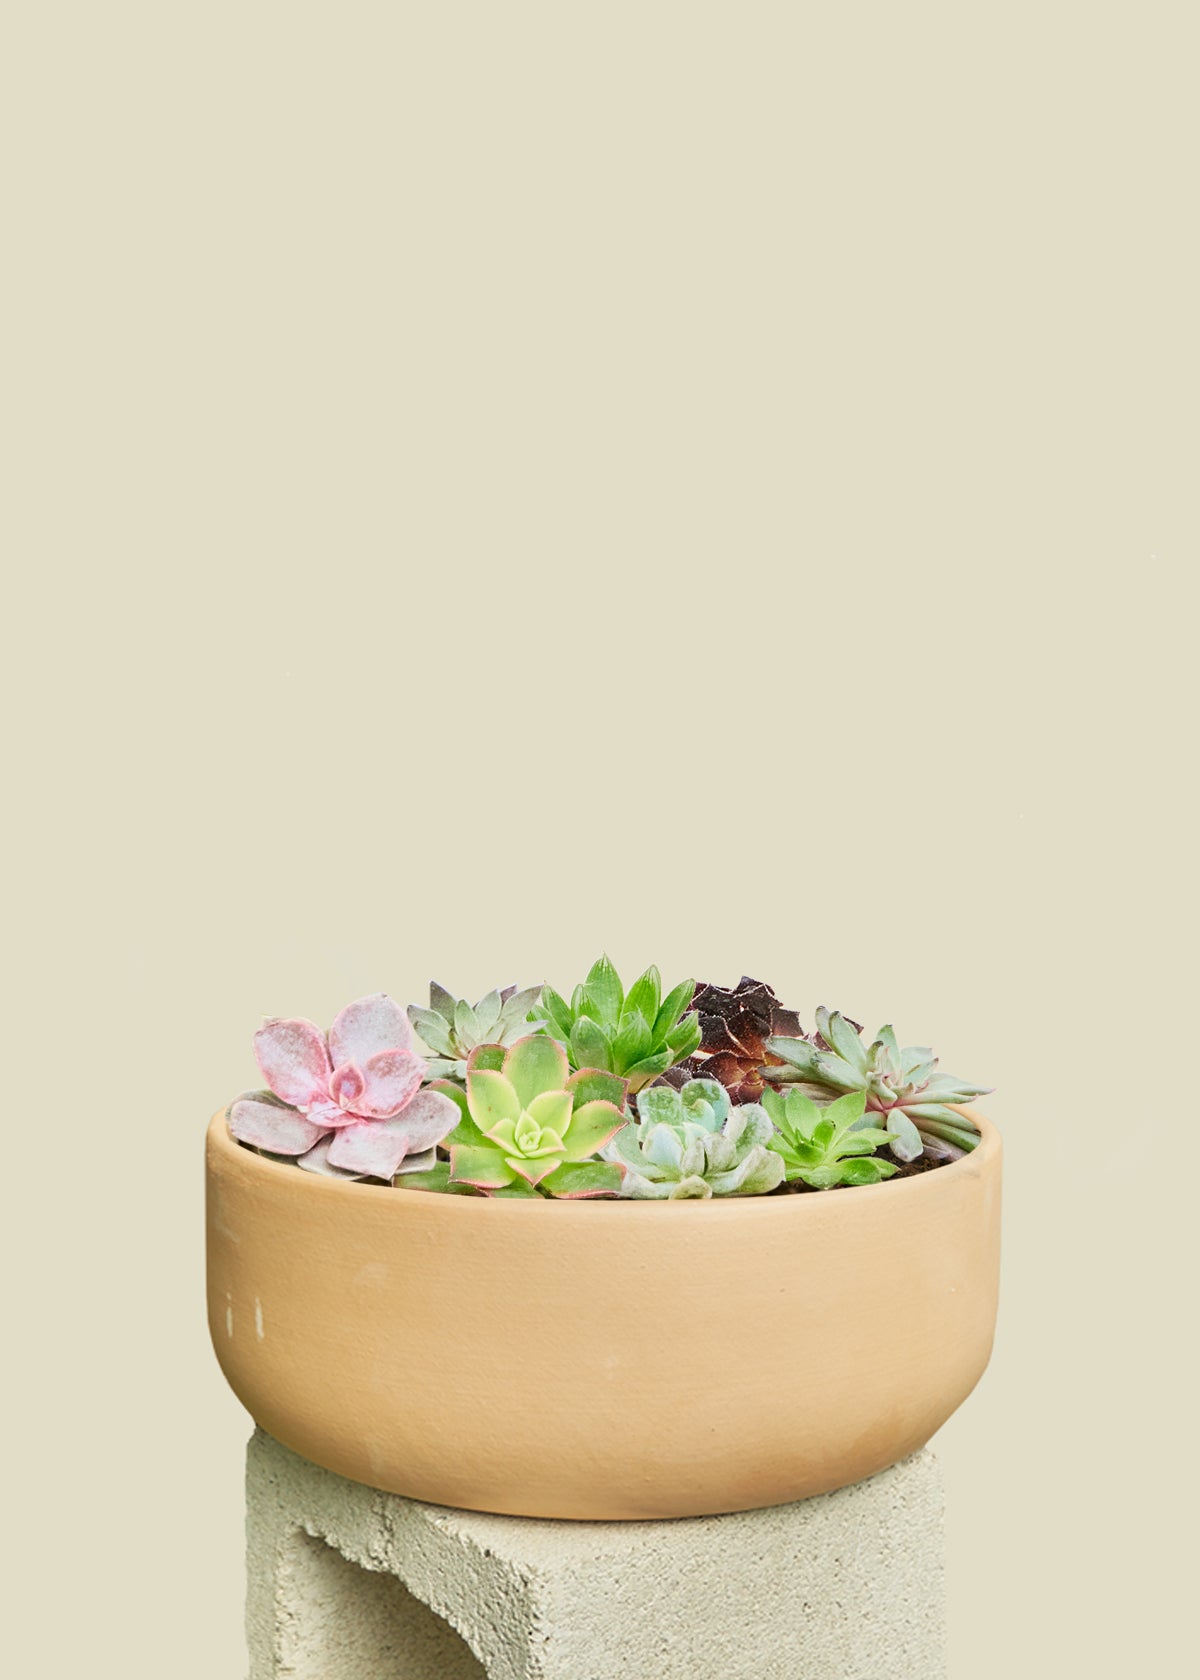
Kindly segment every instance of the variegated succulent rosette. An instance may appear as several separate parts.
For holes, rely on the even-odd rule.
[[[976,1147],[979,1129],[959,1105],[989,1090],[942,1072],[927,1047],[902,1048],[889,1025],[867,1043],[850,1017],[819,1007],[811,1034],[765,983],[744,976],[734,989],[686,980],[664,993],[658,970],[651,966],[626,990],[610,960],[602,956],[568,998],[548,986],[496,989],[472,1005],[432,982],[429,1005],[403,1008],[384,992],[360,998],[339,1012],[327,1033],[307,1018],[269,1018],[254,1036],[254,1053],[266,1087],[239,1097],[227,1110],[230,1133],[243,1147],[322,1176],[474,1197],[653,1200],[784,1194],[868,1185],[946,1165]]]

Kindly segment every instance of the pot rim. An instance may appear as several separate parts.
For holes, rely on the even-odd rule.
[[[209,1123],[206,1146],[214,1154],[256,1179],[269,1179],[285,1173],[295,1181],[296,1194],[356,1199],[360,1204],[363,1196],[387,1197],[403,1205],[415,1199],[427,1206],[432,1200],[469,1211],[449,1217],[494,1217],[498,1207],[503,1218],[511,1217],[513,1210],[535,1206],[560,1208],[580,1207],[580,1198],[496,1198],[447,1194],[329,1177],[296,1169],[242,1146],[229,1132],[227,1121],[230,1104],[217,1110]],[[950,1175],[963,1175],[964,1169],[988,1167],[1002,1154],[1002,1138],[992,1121],[966,1105],[950,1105],[973,1120],[979,1128],[982,1139],[973,1151],[945,1165],[918,1174],[868,1185],[854,1186],[856,1206],[865,1196],[937,1194],[936,1185],[948,1190]],[[585,1198],[587,1204],[598,1201],[623,1212],[599,1216],[637,1219],[678,1216],[669,1210],[702,1208],[699,1218],[721,1217],[733,1208],[744,1210],[754,1206],[756,1217],[779,1217],[777,1209],[815,1200],[803,1195],[753,1195],[704,1198],[655,1199]],[[827,1197],[815,1197],[818,1206],[827,1206]],[[491,1214],[477,1212],[481,1205],[491,1207]]]

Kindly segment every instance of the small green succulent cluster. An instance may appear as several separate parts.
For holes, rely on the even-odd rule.
[[[785,1092],[765,1089],[761,1104],[776,1129],[767,1146],[779,1157],[787,1181],[799,1180],[814,1190],[877,1183],[900,1170],[891,1162],[878,1158],[874,1152],[892,1141],[890,1132],[868,1124],[865,1116],[866,1100],[862,1093],[847,1094],[822,1108],[794,1087]]]
[[[727,1091],[715,1081],[694,1078],[677,1090],[665,1085],[642,1090],[637,1097],[638,1121],[626,1125],[603,1151],[605,1159],[626,1169],[618,1192],[623,1198],[643,1199],[709,1198],[713,1196],[764,1194],[776,1188],[784,1178],[785,1162],[771,1147],[775,1128],[762,1108],[752,1103],[732,1108]]]
[[[839,1013],[820,1008],[816,1012],[818,1039],[771,1037],[765,1047],[784,1064],[761,1069],[772,1085],[795,1086],[819,1104],[828,1104],[846,1093],[862,1093],[866,1113],[881,1118],[892,1154],[901,1161],[913,1161],[926,1152],[935,1159],[948,1159],[975,1148],[980,1136],[974,1123],[951,1106],[987,1093],[990,1088],[978,1087],[951,1075],[937,1072],[938,1060],[927,1047],[900,1047],[892,1026],[884,1026],[868,1045],[853,1024]]]
[[[429,1009],[409,1004],[407,1011],[409,1021],[425,1045],[434,1053],[429,1059],[428,1077],[432,1079],[450,1078],[465,1082],[468,1061],[473,1051],[485,1044],[507,1046],[537,1030],[527,1019],[542,994],[541,985],[518,990],[514,986],[492,991],[474,1005],[455,997],[436,982],[431,982]]]
[[[663,999],[659,971],[651,965],[626,992],[611,961],[604,955],[594,963],[585,980],[575,988],[569,1003],[549,985],[542,989],[540,1002],[531,1015],[544,1023],[547,1031],[566,1045],[572,1068],[598,1068],[626,1079],[631,1094],[640,1090],[698,1049],[702,1031],[695,1013],[686,1013],[696,990],[693,980],[684,980]]]

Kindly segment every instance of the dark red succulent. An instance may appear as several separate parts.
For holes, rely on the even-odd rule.
[[[732,990],[707,983],[697,984],[690,1008],[698,1013],[702,1036],[698,1052],[664,1074],[662,1081],[680,1087],[686,1080],[699,1077],[715,1079],[728,1090],[734,1104],[757,1101],[763,1088],[762,1065],[776,1065],[780,1060],[766,1051],[766,1040],[773,1036],[806,1038],[796,1012],[783,1008],[771,986],[745,975]]]

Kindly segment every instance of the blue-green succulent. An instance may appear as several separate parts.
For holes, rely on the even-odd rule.
[[[407,1014],[411,1025],[432,1054],[428,1059],[428,1078],[432,1080],[450,1078],[465,1084],[468,1062],[473,1052],[482,1045],[510,1046],[520,1038],[542,1029],[528,1021],[530,1011],[537,1003],[543,988],[539,985],[518,991],[514,986],[492,991],[473,1005],[455,997],[436,982],[430,982],[430,1008],[409,1004]]]
[[[978,1127],[954,1107],[990,1090],[938,1071],[938,1060],[927,1047],[900,1047],[892,1026],[883,1026],[870,1044],[863,1040],[858,1029],[840,1013],[821,1008],[816,1011],[817,1034],[814,1039],[778,1036],[767,1039],[766,1050],[781,1059],[781,1064],[761,1068],[762,1077],[775,1086],[794,1086],[819,1104],[828,1104],[844,1093],[861,1092],[871,1121],[887,1129],[889,1149],[899,1161],[910,1162],[925,1154],[935,1161],[949,1160],[974,1148],[979,1141]]]
[[[637,1094],[638,1121],[628,1123],[601,1152],[605,1159],[626,1169],[619,1196],[637,1199],[670,1199],[759,1194],[773,1190],[784,1180],[784,1160],[768,1146],[775,1130],[767,1114],[757,1103],[733,1107],[724,1088],[714,1080],[693,1079],[678,1090],[668,1086],[653,1086]]]

